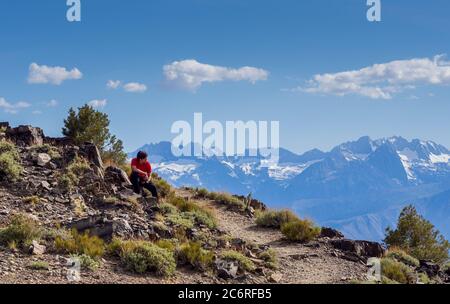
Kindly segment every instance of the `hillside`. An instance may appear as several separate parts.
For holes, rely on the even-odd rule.
[[[68,138],[46,138],[41,129],[27,126],[12,128],[5,124],[0,124],[1,156],[7,156],[24,169],[12,180],[13,171],[0,171],[0,283],[69,283],[68,276],[78,260],[81,264],[81,277],[74,281],[86,284],[95,283],[343,283],[366,280],[368,257],[383,257],[385,251],[379,243],[347,240],[337,231],[323,228],[318,236],[308,242],[289,242],[278,230],[258,227],[255,223],[255,214],[268,208],[261,202],[224,194],[202,195],[197,189],[187,188],[173,189],[155,175],[154,180],[164,198],[158,205],[153,199],[134,194],[124,171],[116,167],[104,165],[97,148],[89,143],[79,146],[74,146]],[[438,282],[447,279],[443,272],[431,273]],[[427,264],[421,265],[423,271],[428,271]]]
[[[443,196],[450,188],[450,153],[447,148],[434,142],[416,139],[409,141],[401,137],[395,137],[373,140],[368,137],[363,137],[358,140],[340,144],[327,153],[316,149],[299,155],[281,148],[279,163],[268,168],[260,165],[264,162],[264,157],[206,157],[202,158],[182,157],[173,157],[170,143],[166,142],[144,146],[140,149],[149,152],[158,174],[176,186],[205,187],[212,190],[243,194],[253,193],[255,197],[266,202],[271,207],[294,209],[299,215],[306,215],[322,225],[330,226],[343,232],[348,238],[381,241],[386,227],[394,225],[400,211],[405,205],[414,204],[431,220],[437,219],[436,226],[446,237],[450,239],[450,229],[441,213],[442,208],[449,208],[450,200],[443,200]],[[423,204],[424,200],[435,202],[434,196],[441,198],[440,204],[429,203]],[[128,155],[134,156],[136,151]]]

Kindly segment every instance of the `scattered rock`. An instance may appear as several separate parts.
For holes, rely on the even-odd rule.
[[[344,239],[337,240],[332,240],[331,243],[333,247],[342,251],[353,253],[360,257],[364,258],[373,257],[381,258],[385,254],[385,249],[379,243],[366,241],[359,241]]]
[[[430,261],[422,260],[420,261],[419,272],[423,272],[427,274],[430,277],[435,277],[439,274],[440,270],[440,266],[439,265],[432,262]]]
[[[44,245],[40,245],[37,241],[34,240],[30,246],[29,250],[30,254],[35,255],[43,255],[45,253],[46,247]]]
[[[226,279],[233,279],[237,277],[238,267],[239,269],[238,263],[234,261],[227,261],[219,259],[215,261],[215,263],[217,274],[219,278]]]
[[[283,277],[284,276],[280,273],[272,273],[269,277],[269,279],[268,277],[269,282],[274,283],[280,283]]]
[[[320,243],[319,243],[315,241],[314,241],[312,242],[311,242],[304,244],[305,247],[317,249],[320,248]]]
[[[331,228],[325,227],[324,226],[321,230],[320,238],[322,238],[327,237],[332,239],[335,238],[344,238],[344,235],[340,232],[337,230]]]
[[[104,177],[106,182],[108,182],[117,186],[119,186],[124,187],[132,185],[125,171],[119,168],[111,166],[110,166],[106,168]]]
[[[51,157],[48,154],[44,153],[39,153],[37,156],[37,165],[43,167],[44,167],[51,161]]]
[[[51,189],[51,185],[46,181],[42,181],[40,185],[41,185],[41,187],[48,191],[52,190]]]
[[[231,240],[231,247],[238,251],[244,251],[246,247],[246,241],[242,239],[238,238],[236,238]]]
[[[80,149],[83,153],[86,158],[87,159],[98,168],[102,169],[104,168],[102,159],[100,153],[100,152],[96,145],[95,145],[91,143],[85,143]]]
[[[14,128],[8,128],[6,131],[6,137],[10,140],[14,142],[19,146],[26,146],[43,145],[44,139],[44,134],[42,129],[34,127],[28,126],[21,126]]]

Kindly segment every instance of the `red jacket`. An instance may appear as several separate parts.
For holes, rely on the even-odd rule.
[[[147,173],[147,174],[149,178],[152,172],[152,168],[151,165],[147,160],[145,163],[141,164],[139,160],[137,158],[133,158],[135,159],[132,159],[131,166],[134,167],[135,167],[140,170]],[[141,176],[143,175],[141,174],[140,174]]]

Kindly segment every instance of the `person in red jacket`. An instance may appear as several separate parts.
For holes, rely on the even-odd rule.
[[[131,165],[132,173],[130,177],[130,180],[133,185],[133,189],[135,193],[140,194],[142,193],[142,189],[144,188],[151,192],[153,197],[154,197],[158,200],[159,199],[157,190],[155,186],[151,181],[151,177],[152,169],[151,165],[148,160],[148,156],[146,152],[140,151],[136,158],[132,159]]]

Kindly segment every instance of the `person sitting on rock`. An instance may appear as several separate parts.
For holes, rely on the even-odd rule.
[[[148,160],[148,156],[145,151],[139,151],[136,158],[132,159],[131,165],[132,171],[130,178],[130,180],[133,185],[133,189],[136,194],[141,194],[143,188],[148,190],[152,195],[154,197],[158,200],[158,194],[157,190],[155,186],[151,181],[151,177],[152,169],[151,165]]]

